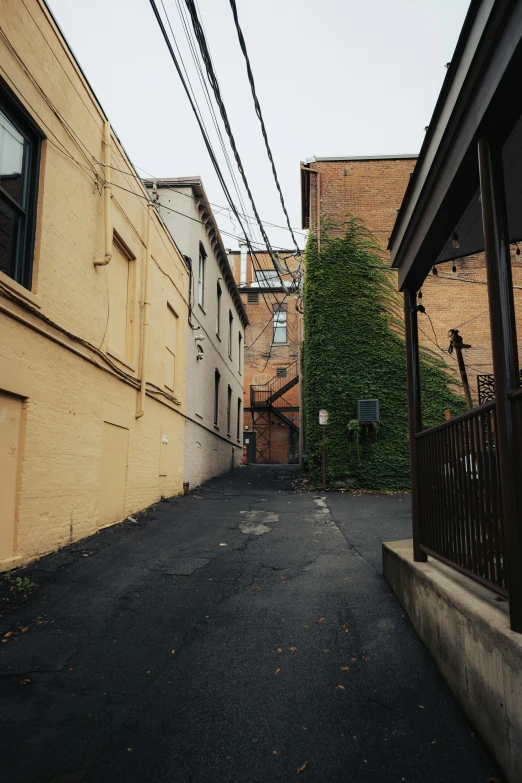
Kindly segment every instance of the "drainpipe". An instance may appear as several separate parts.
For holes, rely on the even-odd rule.
[[[94,266],[103,266],[109,264],[112,258],[113,230],[112,226],[111,181],[110,167],[111,161],[111,129],[109,121],[105,121],[103,132],[103,156],[104,178],[104,188],[103,192],[104,202],[104,237],[105,251],[103,260],[94,260]]]
[[[140,359],[141,366],[140,371],[141,384],[138,394],[138,410],[136,414],[136,419],[141,418],[144,414],[144,410],[146,391],[146,368],[147,348],[149,305],[149,272],[151,253],[152,215],[154,208],[152,202],[148,202],[147,207],[146,255],[145,259],[144,280],[143,308],[142,315],[142,325]]]
[[[320,253],[321,245],[321,196],[320,191],[321,175],[319,171],[315,170],[311,170],[316,174],[316,227],[317,249],[318,254]]]

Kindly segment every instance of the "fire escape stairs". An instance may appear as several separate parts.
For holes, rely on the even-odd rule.
[[[285,423],[295,432],[298,433],[299,429],[298,425],[282,412],[274,403],[278,400],[299,382],[298,365],[297,361],[287,368],[287,374],[285,377],[275,376],[266,383],[261,385],[253,385],[250,387],[251,391],[251,407],[255,410],[259,411],[272,412]]]

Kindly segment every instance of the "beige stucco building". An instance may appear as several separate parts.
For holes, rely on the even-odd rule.
[[[5,569],[90,534],[162,498],[182,491],[184,465],[189,268],[149,198],[45,4],[39,0],[3,0],[0,44],[0,569]]]
[[[184,444],[184,481],[192,487],[238,466],[242,463],[244,339],[248,319],[210,206],[200,177],[159,179],[146,182],[160,216],[176,240],[191,270],[190,309],[187,337],[186,410]]]

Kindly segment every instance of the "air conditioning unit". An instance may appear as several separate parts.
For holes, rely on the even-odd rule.
[[[357,419],[361,422],[380,422],[380,408],[378,399],[374,399],[372,400],[357,400]]]

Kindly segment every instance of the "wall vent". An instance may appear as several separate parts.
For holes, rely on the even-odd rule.
[[[280,367],[276,368],[276,377],[279,377],[286,378],[288,374],[288,368],[286,367]]]
[[[357,400],[357,419],[362,422],[379,422],[380,418],[380,408],[378,399],[374,399],[370,400]]]
[[[259,292],[255,291],[248,291],[247,296],[247,303],[258,303],[259,299]]]

